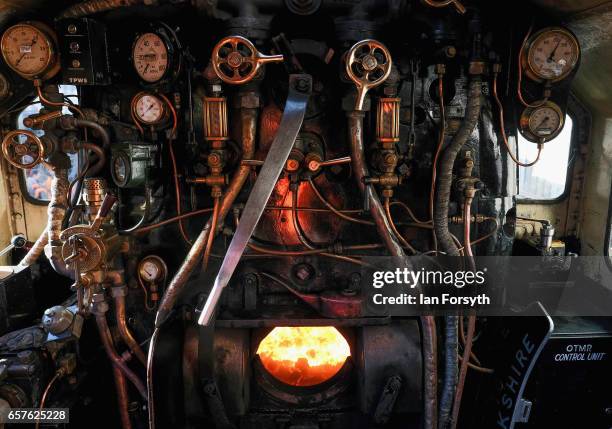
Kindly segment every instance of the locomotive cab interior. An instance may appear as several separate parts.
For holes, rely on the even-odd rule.
[[[608,429],[612,427],[612,102],[612,0],[0,0],[0,427],[50,427],[277,429],[403,428],[413,429],[520,428]]]

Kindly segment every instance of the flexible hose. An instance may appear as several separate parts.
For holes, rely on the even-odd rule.
[[[461,149],[468,140],[478,123],[482,105],[481,97],[482,93],[482,84],[480,76],[474,76],[470,83],[465,118],[460,128],[443,154],[440,162],[439,173],[437,180],[438,184],[438,191],[436,195],[436,203],[434,219],[434,223],[437,240],[444,251],[451,256],[459,256],[459,251],[452,239],[449,229],[449,220],[448,215],[453,175],[453,170],[455,161]]]

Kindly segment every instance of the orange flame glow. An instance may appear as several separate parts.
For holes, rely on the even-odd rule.
[[[263,339],[259,345],[257,352],[266,370],[276,378],[284,383],[295,386],[312,386],[325,382],[337,374],[351,354],[349,345],[341,333],[335,327],[276,327]]]

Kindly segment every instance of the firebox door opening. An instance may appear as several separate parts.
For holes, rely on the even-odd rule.
[[[276,379],[285,384],[297,387],[307,387],[319,385],[328,381],[337,375],[351,355],[350,345],[344,336],[334,327],[275,327],[259,343],[256,353],[266,371]]]

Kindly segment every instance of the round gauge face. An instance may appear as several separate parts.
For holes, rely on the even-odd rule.
[[[165,111],[163,101],[159,98],[151,94],[138,94],[134,104],[134,112],[138,120],[145,124],[150,125],[158,123],[163,119]]]
[[[151,282],[156,282],[162,280],[166,275],[167,268],[164,262],[158,257],[154,255],[145,257],[140,263],[139,268],[139,273],[141,277],[144,281]]]
[[[140,270],[140,273],[143,279],[147,281],[155,281],[160,278],[161,271],[159,266],[151,260],[147,260],[142,263]]]
[[[551,105],[547,105],[533,109],[529,117],[528,127],[531,133],[538,138],[543,139],[551,139],[560,131],[563,126],[563,119],[560,110]]]
[[[149,83],[153,83],[157,82],[163,78],[168,68],[169,63],[168,50],[166,45],[160,36],[154,33],[146,33],[139,36],[134,44],[132,56],[134,68],[141,79]]]
[[[39,77],[45,73],[49,68],[54,57],[52,41],[41,30],[30,24],[18,24],[6,30],[1,39],[1,46],[2,54],[8,66],[24,77]]]
[[[122,185],[126,183],[128,174],[128,168],[127,161],[124,156],[118,156],[114,158],[112,167],[113,177],[118,185]]]
[[[559,28],[553,29],[545,30],[535,36],[529,47],[528,58],[528,64],[531,71],[538,78],[544,80],[558,81],[568,76],[577,65],[580,53],[580,48],[577,40],[572,34],[565,30]]]

